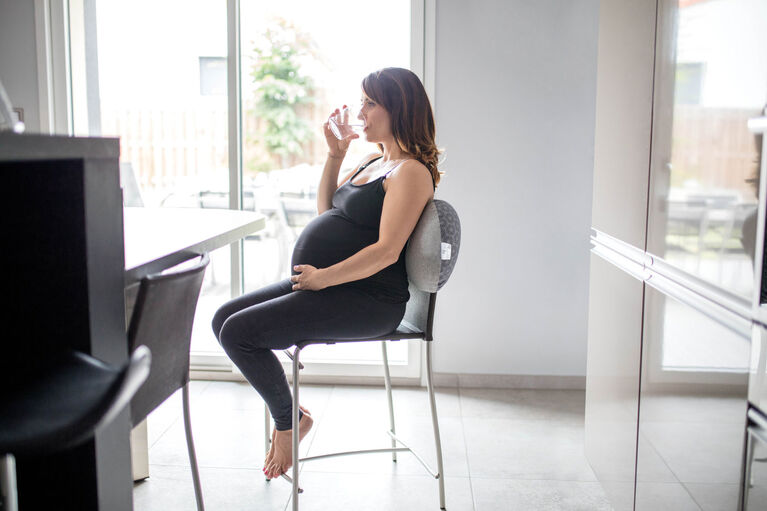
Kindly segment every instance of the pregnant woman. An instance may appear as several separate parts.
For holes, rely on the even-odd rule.
[[[292,258],[293,273],[290,278],[244,295],[223,305],[213,317],[213,331],[227,354],[266,402],[275,424],[270,451],[265,460],[264,473],[271,479],[287,471],[292,464],[292,396],[284,371],[272,350],[289,348],[299,341],[313,339],[348,339],[378,336],[394,330],[402,319],[409,296],[404,253],[406,243],[439,181],[433,114],[427,95],[418,77],[408,69],[386,68],[369,74],[362,82],[362,101],[359,118],[364,124],[364,137],[378,146],[379,152],[368,156],[348,175],[338,175],[351,140],[360,137],[355,134],[338,141],[325,122],[324,133],[328,146],[328,154],[318,189],[318,216],[307,225],[296,242]],[[313,425],[310,413],[301,406],[299,413],[299,438],[303,439]],[[341,116],[337,109],[332,115]]]

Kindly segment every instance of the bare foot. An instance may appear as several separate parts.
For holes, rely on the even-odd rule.
[[[286,472],[292,465],[292,430],[286,430],[282,431],[276,430],[274,434],[272,446],[270,452],[271,457],[266,466],[264,472],[268,478],[275,478]],[[299,422],[299,442],[306,436],[312,427],[313,421],[311,415],[304,413]]]
[[[299,420],[299,443],[307,435],[313,424],[313,420],[311,420],[311,414],[307,409],[300,405],[299,408],[303,413],[303,417]],[[263,470],[267,477],[271,479],[268,474],[267,470],[275,454],[275,436],[277,432],[276,427],[272,433],[270,449],[264,461],[264,468]],[[288,430],[290,439],[292,445],[292,430]],[[303,419],[308,416],[309,420],[308,422]]]
[[[269,463],[273,457],[274,455],[274,441],[275,437],[276,429],[273,429],[272,435],[271,437],[270,448],[265,458],[264,463],[264,468],[269,465]]]

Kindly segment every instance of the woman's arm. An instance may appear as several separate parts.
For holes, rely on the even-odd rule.
[[[378,241],[366,247],[350,257],[327,268],[317,269],[309,265],[297,265],[293,268],[300,273],[290,278],[294,282],[293,289],[319,290],[323,288],[366,278],[396,262],[401,252],[417,223],[426,204],[433,196],[433,186],[429,171],[420,163],[412,160],[404,163],[386,179],[388,187],[384,200]]]
[[[321,214],[332,207],[332,196],[338,186],[338,176],[340,168],[352,139],[360,138],[358,134],[354,134],[343,140],[338,140],[333,134],[329,127],[327,120],[323,125],[323,131],[328,147],[328,156],[323,171],[318,188],[317,199],[317,206],[318,214]],[[339,110],[337,109],[330,115],[339,115]]]
[[[332,208],[332,196],[338,186],[338,176],[344,156],[333,156],[329,153],[324,167],[318,188],[317,195],[317,205],[318,215]]]

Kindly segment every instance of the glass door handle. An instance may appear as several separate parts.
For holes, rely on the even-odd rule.
[[[767,133],[767,116],[763,117],[758,117],[749,119],[747,124],[750,131],[754,133]]]

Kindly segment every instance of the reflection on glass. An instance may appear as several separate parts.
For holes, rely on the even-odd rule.
[[[767,100],[767,2],[750,0],[706,1],[681,0],[665,2],[664,21],[660,28],[665,41],[659,48],[662,58],[658,58],[655,124],[653,134],[653,190],[655,199],[651,207],[648,250],[680,268],[725,289],[750,299],[753,288],[753,263],[758,187],[758,164],[762,145],[747,128],[748,119],[759,116]]]
[[[674,508],[694,510],[698,509],[737,510],[744,440],[749,354],[748,339],[722,327],[710,318],[648,287],[643,342],[643,359],[640,386],[640,404],[637,467],[636,510],[668,509],[671,502]],[[660,349],[669,344],[689,347],[686,355],[694,361],[701,351],[711,350],[716,341],[730,358],[728,364],[742,369],[725,371],[721,369],[701,367],[694,371],[669,371],[661,362]],[[683,325],[687,328],[673,328],[668,325]]]

